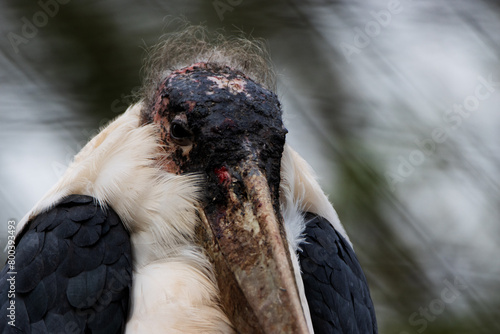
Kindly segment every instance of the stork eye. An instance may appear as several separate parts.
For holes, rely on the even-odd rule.
[[[190,144],[193,138],[193,136],[192,132],[188,129],[187,128],[185,124],[179,121],[173,121],[170,128],[170,135],[171,137],[177,144],[185,146]]]

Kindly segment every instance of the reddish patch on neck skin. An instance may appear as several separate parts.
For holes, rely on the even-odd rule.
[[[224,166],[223,166],[219,168],[215,168],[215,170],[214,171],[218,179],[219,184],[227,185],[228,184],[231,182],[231,177],[227,170],[228,169]]]

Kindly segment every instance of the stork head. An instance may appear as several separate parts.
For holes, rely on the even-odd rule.
[[[205,249],[213,262],[221,294],[221,303],[238,332],[307,332],[306,326],[292,267],[279,206],[280,163],[287,131],[282,122],[280,105],[277,96],[239,71],[226,66],[209,63],[198,63],[175,71],[160,83],[149,105],[143,121],[155,123],[159,126],[162,143],[166,152],[163,166],[168,172],[177,174],[192,173],[202,174],[205,178],[204,197],[199,209],[201,223],[197,231],[199,242]]]

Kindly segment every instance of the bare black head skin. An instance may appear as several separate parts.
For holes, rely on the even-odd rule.
[[[264,88],[240,72],[225,66],[207,63],[198,63],[171,73],[159,87],[149,108],[152,112],[148,121],[160,123],[162,140],[169,157],[176,165],[168,167],[170,172],[179,173],[202,172],[209,178],[207,196],[212,199],[218,193],[219,187],[212,187],[226,180],[224,171],[231,173],[231,169],[238,166],[239,162],[251,159],[266,173],[273,196],[277,193],[279,185],[280,161],[287,131],[282,123],[280,102],[275,94]]]
[[[240,72],[229,67],[211,63],[197,63],[174,71],[163,80],[149,102],[143,117],[143,123],[154,123],[159,126],[161,139],[165,152],[164,170],[175,174],[195,173],[205,175],[205,198],[199,208],[201,225],[198,229],[199,242],[213,262],[221,294],[221,303],[238,332],[307,332],[294,277],[279,207],[280,163],[287,131],[283,125],[280,104],[276,95]]]

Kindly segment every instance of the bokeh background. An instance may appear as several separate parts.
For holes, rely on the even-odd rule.
[[[212,29],[224,28],[229,35],[241,30],[247,35],[267,40],[279,77],[279,95],[284,105],[290,143],[312,164],[346,228],[370,283],[381,333],[500,333],[500,179],[500,114],[498,108],[500,100],[500,6],[497,1],[477,0],[349,0],[285,1],[217,0],[213,1],[147,0],[139,1],[125,0],[87,1],[65,0],[20,1],[6,0],[0,6],[0,247],[5,245],[8,220],[19,220],[62,174],[73,156],[99,128],[126,109],[132,92],[140,86],[143,50],[157,42],[162,34],[174,29],[173,19],[182,15],[193,23],[203,23]]]

